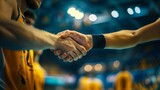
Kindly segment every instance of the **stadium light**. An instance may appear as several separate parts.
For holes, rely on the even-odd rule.
[[[89,16],[89,20],[92,21],[96,21],[97,20],[97,16],[94,14],[90,14]]]
[[[78,10],[77,10],[73,7],[72,7],[68,9],[67,13],[73,17],[75,17],[75,19],[82,19],[84,17],[84,13],[83,13]]]
[[[134,13],[132,8],[128,8],[127,10],[128,14],[133,15]]]
[[[87,73],[88,72],[92,71],[93,68],[92,65],[89,64],[85,66],[84,69]]]
[[[119,15],[118,11],[114,10],[111,12],[112,17],[117,18],[119,17]]]
[[[141,13],[141,11],[139,7],[137,5],[134,9],[137,14]]]

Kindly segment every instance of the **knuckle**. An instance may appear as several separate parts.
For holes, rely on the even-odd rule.
[[[73,59],[69,59],[71,60],[68,60],[68,62],[73,62]]]
[[[58,56],[59,59],[62,59],[61,56]]]
[[[80,55],[79,59],[82,58],[82,55]]]
[[[74,61],[77,61],[78,59],[79,58],[75,58]]]
[[[69,32],[69,29],[65,30],[67,31],[63,31],[65,32]]]
[[[80,50],[85,51],[85,48],[83,47],[80,48],[82,49]]]

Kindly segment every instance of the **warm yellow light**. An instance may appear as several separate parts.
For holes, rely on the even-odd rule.
[[[67,13],[71,15],[74,15],[76,11],[77,10],[73,7],[72,7],[68,9]]]
[[[75,14],[75,18],[78,19],[82,19],[84,15],[82,12],[77,11]]]
[[[103,68],[104,67],[100,64],[96,64],[94,67],[94,70],[97,71],[101,71]]]
[[[72,7],[68,9],[67,13],[71,15],[73,17],[75,17],[75,19],[79,19],[78,20],[83,18],[84,17],[84,13],[83,13],[78,10],[77,10],[73,7]]]
[[[88,65],[85,66],[84,69],[87,73],[88,72],[92,71],[93,67],[92,66],[88,64]]]
[[[115,62],[114,60],[113,66],[114,68],[118,68],[120,65],[120,63],[117,59]]]

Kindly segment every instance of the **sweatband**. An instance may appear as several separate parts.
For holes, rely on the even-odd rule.
[[[100,34],[102,35],[92,35],[93,47],[92,49],[104,49],[106,45],[106,41],[104,35]]]

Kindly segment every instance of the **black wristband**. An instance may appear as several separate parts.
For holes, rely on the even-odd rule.
[[[102,35],[92,35],[93,47],[93,49],[104,49],[106,45],[106,41],[104,36]]]

